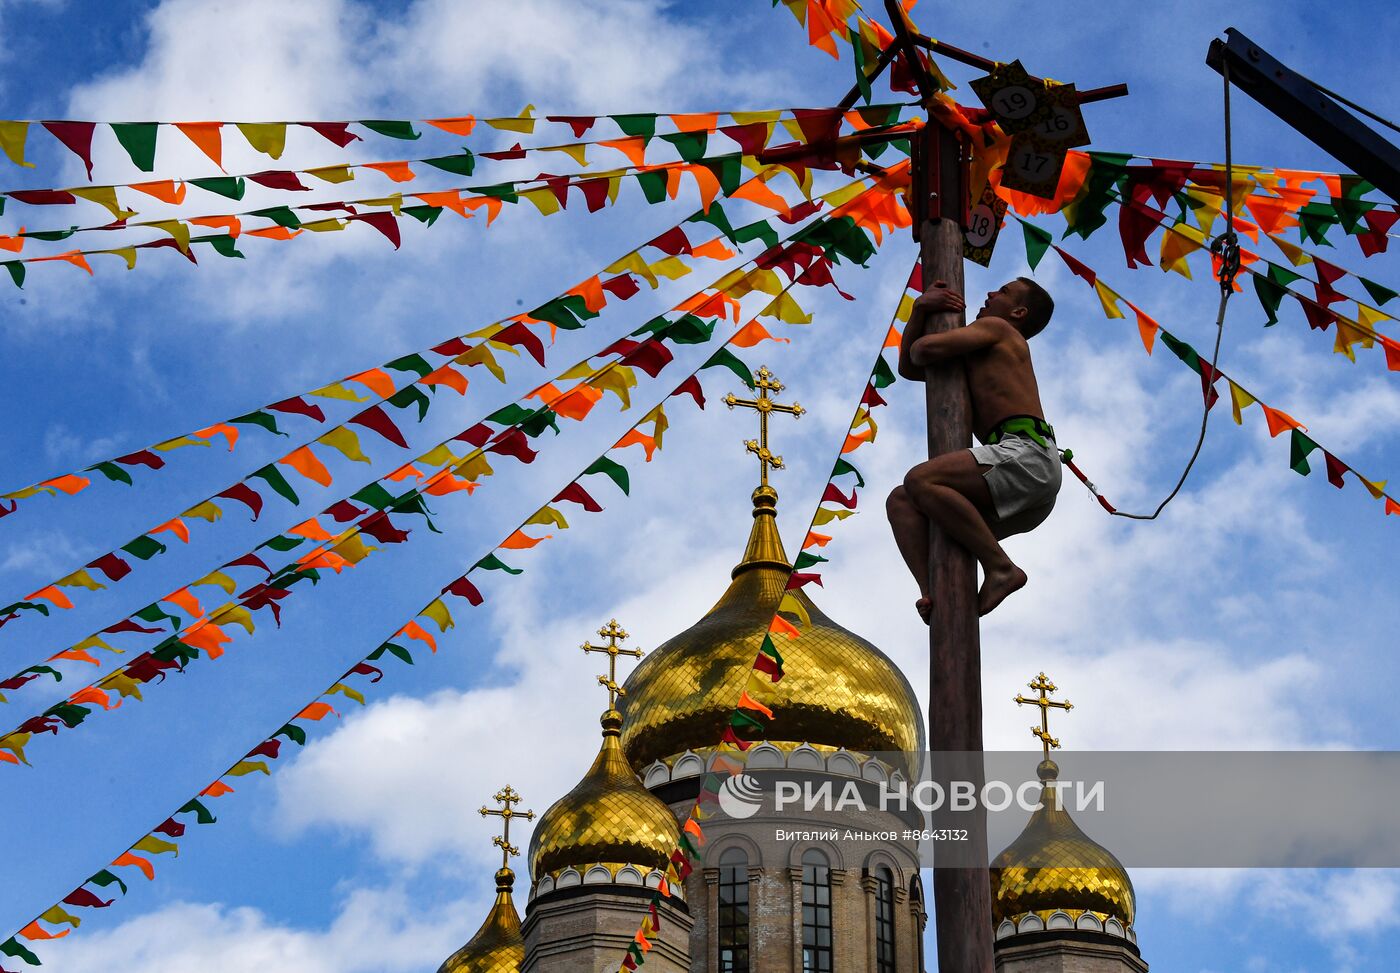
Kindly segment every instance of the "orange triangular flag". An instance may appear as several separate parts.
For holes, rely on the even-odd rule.
[[[175,127],[188,137],[201,151],[223,171],[221,160],[221,122],[176,122]]]
[[[331,474],[320,460],[311,450],[309,446],[302,446],[277,461],[279,465],[287,465],[309,479],[323,486],[329,486],[332,482]]]
[[[1290,416],[1261,402],[1259,404],[1265,413],[1271,437],[1277,437],[1283,430],[1296,428],[1306,431],[1306,427]]]

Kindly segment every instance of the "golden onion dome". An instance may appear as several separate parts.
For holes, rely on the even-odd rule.
[[[1130,927],[1135,918],[1135,894],[1128,873],[1117,857],[1087,836],[1058,802],[1054,788],[1042,789],[1041,807],[1034,812],[1022,833],[992,861],[990,872],[992,888],[992,909],[995,924],[1009,918],[1014,922],[1032,912],[1045,921],[1056,911],[1066,912],[1073,920],[1086,911],[1105,921],[1111,917]],[[1053,780],[1059,769],[1048,759],[1040,767],[1041,780]]]
[[[753,527],[741,562],[733,569],[731,584],[702,620],[658,647],[635,669],[625,684],[623,748],[634,769],[686,752],[715,746],[719,742],[785,589],[791,569],[775,524],[776,491],[762,486],[753,493]],[[922,749],[923,731],[918,701],[899,668],[875,646],[831,620],[800,590],[793,593],[811,618],[797,639],[775,638],[786,665],[770,704],[774,712],[769,739],[777,745],[805,743],[864,752],[914,753]]]
[[[610,709],[602,715],[603,741],[599,754],[579,784],[544,813],[531,838],[529,856],[534,880],[568,867],[581,868],[594,864],[632,865],[644,870],[664,868],[679,841],[678,824],[667,806],[642,787],[625,758],[618,742],[624,720],[618,710]]]
[[[497,893],[494,903],[482,926],[469,942],[449,957],[439,969],[438,973],[518,973],[525,958],[525,949],[519,916],[510,896],[515,874],[508,868],[502,868],[496,873]]]

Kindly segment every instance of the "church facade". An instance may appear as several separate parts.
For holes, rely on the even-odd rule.
[[[791,568],[775,526],[777,493],[765,485],[755,491],[750,538],[725,593],[703,618],[647,656],[617,693],[612,683],[597,757],[578,785],[541,815],[531,838],[523,923],[514,904],[514,873],[504,866],[497,874],[497,898],[479,933],[442,965],[439,973],[617,973],[662,881],[761,641],[784,590]],[[915,847],[884,840],[761,840],[794,822],[760,812],[741,820],[721,813],[706,820],[701,861],[658,902],[644,967],[657,973],[924,973],[927,906]],[[786,663],[766,741],[748,750],[745,773],[760,783],[772,776],[874,791],[907,780],[924,742],[922,713],[907,679],[877,647],[836,623],[799,591],[811,624],[784,651]],[[1045,806],[991,868],[999,973],[1145,973],[1132,928],[1135,906],[1131,882],[1116,858],[1086,837],[1062,809]],[[802,814],[804,834],[899,831],[919,824],[896,813],[828,811]]]

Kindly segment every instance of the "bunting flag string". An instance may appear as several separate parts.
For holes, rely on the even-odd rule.
[[[166,464],[163,455],[185,446],[206,445],[222,436],[232,452],[244,431],[258,429],[280,436],[279,416],[295,415],[324,423],[323,411],[307,397],[370,403],[368,410],[387,400],[401,409],[417,402],[422,410],[422,394],[407,392],[389,372],[419,375],[410,385],[457,385],[456,380],[441,370],[463,355],[480,355],[461,364],[482,364],[503,383],[505,375],[489,352],[464,345],[473,334],[464,334],[295,396],[124,455],[116,457],[0,495],[0,499],[13,501],[9,508],[0,505],[0,518],[16,511],[19,502],[38,495],[71,496],[91,486],[92,479],[82,474],[100,472],[107,480],[132,485],[131,471],[139,466],[158,471]],[[612,297],[625,301],[636,292],[635,276],[645,280],[652,289],[659,287],[659,277],[674,279],[687,273],[686,258],[730,259],[724,241],[737,246],[758,238],[775,246],[779,236],[766,219],[733,228],[721,205],[714,201],[650,242],[623,255],[602,272],[618,275],[604,281],[599,273],[530,312],[496,321],[486,329],[515,332],[514,326],[545,322],[554,328],[577,329]],[[777,211],[778,219],[791,220],[796,209],[771,187],[771,179],[778,171],[792,175],[785,167],[768,166],[730,190],[726,198],[754,201]],[[710,223],[721,232],[703,243],[693,244],[684,236],[683,225],[694,222]],[[641,254],[649,245],[663,252],[664,258],[648,262]],[[433,369],[423,359],[430,352],[447,360]],[[497,340],[495,347],[518,354],[518,344]],[[367,399],[346,384],[361,385],[375,396]],[[7,612],[0,608],[0,625]]]
[[[1203,239],[1212,231],[1218,211],[1197,210],[1198,229],[1179,218],[1173,221],[1166,213],[1149,205],[1144,194],[1136,193],[1129,196],[1117,191],[1110,191],[1111,200],[1120,205],[1120,233],[1130,268],[1151,264],[1145,253],[1145,244],[1155,229],[1164,228],[1186,237],[1189,242],[1180,241],[1164,254],[1164,266],[1189,277],[1189,271],[1178,261],[1201,248],[1190,245]],[[1374,300],[1383,304],[1397,296],[1395,290],[1323,259],[1317,254],[1289,242],[1278,235],[1280,223],[1266,220],[1256,224],[1237,215],[1234,223],[1257,243],[1261,233],[1277,246],[1294,267],[1313,262],[1324,280],[1306,282],[1326,288],[1329,304],[1342,300],[1353,300],[1360,308],[1365,306],[1360,300],[1340,294],[1331,286],[1347,275],[1357,280]],[[1252,251],[1244,251],[1245,260],[1253,262],[1264,259]],[[1240,204],[1248,204],[1248,197]]]
[[[742,169],[766,167],[754,157],[736,154],[703,158],[696,162],[675,162],[592,173],[586,177],[541,175],[531,179],[488,186],[461,188],[409,195],[421,202],[405,206],[405,194],[397,193],[387,197],[291,206],[277,206],[246,213],[148,222],[150,226],[171,235],[142,243],[105,249],[75,250],[44,256],[0,261],[16,286],[23,287],[27,264],[57,261],[69,263],[93,276],[87,257],[102,254],[118,255],[132,271],[140,249],[174,249],[195,265],[199,262],[190,244],[208,244],[220,257],[243,258],[235,243],[240,235],[286,241],[306,232],[341,231],[352,222],[364,222],[382,234],[397,249],[402,241],[398,219],[405,214],[431,227],[446,208],[467,219],[485,207],[489,227],[505,204],[527,200],[546,216],[567,208],[569,188],[578,188],[590,213],[616,202],[623,178],[634,179],[649,204],[677,198],[684,174],[691,176],[706,208],[718,194],[728,195],[739,182]],[[772,164],[793,176],[808,193],[812,169],[842,169],[850,173],[856,160],[813,151],[802,158]],[[319,211],[339,209],[350,213],[343,217],[320,217],[304,223],[295,210]],[[243,216],[259,216],[271,221],[267,227],[244,231],[240,223]],[[192,237],[192,226],[211,225],[227,232]],[[373,212],[356,212],[356,205],[381,208]],[[59,239],[81,230],[53,231]],[[91,230],[116,229],[120,226],[81,228]],[[525,190],[520,187],[538,182],[542,184]],[[6,249],[5,238],[0,238],[0,249]]]
[[[517,117],[478,118],[473,115],[434,119],[390,120],[236,122],[218,121],[186,122],[123,122],[0,120],[0,150],[18,167],[35,168],[26,158],[29,132],[36,127],[46,131],[83,162],[90,180],[92,172],[92,141],[98,127],[110,129],[136,169],[152,173],[161,129],[174,128],[222,171],[223,129],[236,127],[251,148],[277,161],[284,152],[288,128],[307,128],[342,149],[364,137],[348,128],[353,124],[369,133],[401,141],[414,141],[423,135],[414,125],[426,125],[464,139],[476,133],[478,121],[495,130],[532,136],[540,123],[568,126],[575,140],[581,138],[603,119],[613,124],[622,138],[677,137],[739,128],[757,123],[801,122],[830,109],[789,107],[756,111],[725,111],[674,113],[636,113],[609,115],[538,115],[530,104]],[[719,126],[720,118],[729,118],[730,125]]]
[[[436,654],[438,637],[457,625],[446,598],[460,598],[474,608],[484,603],[484,597],[470,577],[476,571],[523,572],[503,561],[498,552],[530,549],[554,535],[526,535],[526,527],[541,526],[567,530],[568,522],[558,504],[573,503],[590,513],[604,510],[581,481],[590,476],[605,476],[625,495],[630,495],[630,471],[608,454],[650,441],[646,462],[660,446],[669,424],[664,407],[672,398],[688,396],[703,410],[705,397],[698,373],[710,367],[736,367],[749,387],[753,382],[747,368],[726,347],[743,331],[742,327],[714,354],[680,382],[616,442],[513,531],[485,557],[475,562],[377,647],[232,764],[210,784],[69,893],[0,944],[0,952],[34,966],[43,965],[30,944],[64,936],[81,927],[81,917],[68,910],[110,907],[118,896],[104,900],[98,890],[117,888],[123,898],[129,891],[124,877],[133,867],[151,881],[156,877],[151,856],[168,853],[176,856],[190,821],[204,826],[218,821],[206,802],[234,793],[236,779],[257,773],[270,776],[285,743],[306,746],[310,725],[338,713],[339,695],[365,706],[365,691],[389,674],[381,665],[387,655],[414,665],[411,643],[417,641]],[[861,409],[883,404],[877,392],[894,381],[893,369],[881,358],[867,381]],[[771,683],[781,677],[781,658],[769,638],[758,658],[765,660]],[[859,472],[845,459],[845,447],[831,477]],[[753,697],[741,696],[740,706],[759,714],[767,709]],[[785,595],[778,612],[800,604],[795,594]],[[827,542],[810,530],[802,549]],[[797,629],[775,612],[775,625],[782,620],[784,631]],[[638,438],[641,427],[651,425],[651,436]],[[70,928],[54,932],[47,927],[58,923]],[[799,620],[806,613],[796,609]],[[424,622],[431,622],[436,634]]]
[[[419,203],[405,205],[405,194],[321,203],[277,206],[230,214],[81,227],[45,233],[45,239],[63,239],[74,234],[146,226],[168,234],[164,237],[138,244],[0,261],[16,286],[22,287],[28,264],[61,260],[94,274],[86,258],[103,253],[121,257],[130,271],[136,267],[137,250],[171,248],[198,265],[191,244],[208,244],[220,257],[242,258],[235,242],[242,236],[289,241],[304,231],[323,232],[342,230],[353,222],[364,222],[380,233],[397,249],[402,241],[398,218],[405,214],[431,227],[446,208],[467,219],[485,208],[488,227],[506,204],[527,200],[545,217],[567,208],[570,187],[578,189],[590,214],[616,202],[624,179],[634,180],[650,205],[677,198],[685,174],[692,178],[706,208],[719,195],[728,196],[741,182],[743,168],[767,168],[752,156],[734,154],[591,173],[586,176],[554,176],[547,174],[498,184],[407,194]],[[840,163],[813,155],[801,162],[787,161],[778,167],[791,173],[807,189],[810,168],[840,168]],[[251,216],[268,220],[268,226],[244,230],[242,220]],[[195,227],[212,227],[224,232],[193,237]],[[303,220],[297,211],[317,214],[315,219]],[[15,250],[13,246],[0,237],[0,248]],[[347,216],[321,216],[337,209]],[[375,207],[375,212],[360,212],[356,207]]]
[[[858,501],[855,488],[865,485],[860,471],[847,458],[850,453],[875,439],[869,411],[886,403],[878,392],[895,381],[895,372],[884,356],[887,349],[899,347],[898,310],[885,334],[873,366],[867,374],[844,442],[840,447],[786,583],[720,740],[698,795],[683,823],[679,844],[673,851],[663,880],[651,896],[648,911],[618,967],[620,973],[637,970],[651,947],[649,938],[660,931],[658,911],[661,900],[671,897],[671,887],[682,883],[704,857],[705,822],[723,812],[718,796],[725,780],[744,771],[749,750],[767,737],[781,689],[777,685],[785,675],[785,659],[778,644],[799,641],[811,623],[802,589],[809,584],[821,584],[821,575],[811,569],[830,562],[832,536],[816,532],[818,527],[854,514]],[[923,290],[917,263],[907,285],[902,307]],[[836,481],[849,475],[856,480],[847,499]],[[872,434],[858,439],[856,432],[868,426]],[[811,553],[811,548],[822,548],[823,554]]]
[[[1260,408],[1272,438],[1288,431],[1290,439],[1289,467],[1303,476],[1311,472],[1308,455],[1321,450],[1329,483],[1341,490],[1345,485],[1344,474],[1350,471],[1374,500],[1382,501],[1384,515],[1400,514],[1400,502],[1385,491],[1387,481],[1372,481],[1307,435],[1307,427],[1284,411],[1270,406],[1219,369],[1189,344],[1171,333],[1140,308],[1109,287],[1094,270],[1056,246],[1054,248],[1074,275],[1095,291],[1101,302],[1106,318],[1126,318],[1119,304],[1126,305],[1135,315],[1140,337],[1148,354],[1152,354],[1157,338],[1171,351],[1175,357],[1200,377],[1203,397],[1209,408],[1222,396],[1216,384],[1223,378],[1228,388],[1234,423],[1243,425],[1243,410],[1256,403]],[[1076,473],[1106,509],[1113,513],[1113,508],[1081,473]]]
[[[655,289],[660,274],[675,279],[690,272],[680,255],[727,259],[738,254],[723,245],[759,239],[773,247],[779,246],[778,234],[768,221],[757,221],[734,230],[717,206],[710,215],[699,211],[683,222],[709,222],[723,226],[720,235],[704,243],[691,244],[681,223],[608,266],[622,275],[604,282],[596,275],[546,305],[429,349],[432,353],[457,356],[435,368],[417,353],[395,360],[384,367],[419,375],[417,382],[374,404],[344,422],[172,518],[0,610],[0,627],[23,613],[50,616],[52,609],[70,610],[79,589],[100,590],[107,587],[92,577],[98,571],[114,586],[132,571],[131,559],[149,561],[169,549],[155,535],[168,532],[188,544],[192,520],[215,523],[222,515],[221,501],[237,501],[246,506],[256,521],[268,496],[258,491],[259,485],[297,504],[300,498],[279,467],[285,466],[322,485],[333,483],[333,476],[311,448],[313,442],[354,461],[371,463],[352,424],[365,428],[406,449],[402,434],[379,403],[386,402],[402,410],[415,405],[421,423],[433,401],[414,385],[422,383],[430,393],[443,384],[464,396],[468,380],[452,365],[485,365],[500,382],[506,377],[492,354],[493,347],[517,355],[522,347],[542,366],[546,355],[545,345],[528,326],[546,322],[553,328],[582,329],[606,307],[608,293],[626,300],[641,289],[632,276],[641,276]],[[861,179],[802,204],[807,217],[828,205],[840,205],[861,186]],[[782,321],[800,322],[802,312],[786,296],[773,313]],[[721,291],[751,286],[741,267],[717,282]],[[446,440],[402,468],[443,458],[436,452],[449,446]],[[681,304],[701,308],[715,297],[702,290]],[[651,246],[667,256],[651,265],[639,254]],[[590,403],[572,400],[562,411],[585,415]],[[772,291],[779,286],[772,270],[766,270],[761,289]],[[755,323],[750,331],[754,341],[763,339],[762,325]],[[376,482],[382,487],[402,477],[393,474]],[[287,409],[285,399],[279,411],[305,413],[305,408]],[[466,345],[465,338],[482,338],[476,345]],[[0,680],[0,690],[16,687]],[[358,381],[365,382],[368,373],[359,373]]]
[[[784,5],[807,31],[809,45],[825,52],[835,59],[840,60],[839,41],[851,49],[857,89],[867,103],[873,99],[871,81],[879,71],[883,55],[896,39],[882,24],[865,16],[859,0],[772,0],[772,6]],[[888,78],[890,91],[919,95],[914,72],[903,51],[894,56]],[[933,79],[939,91],[948,91],[955,87],[927,52],[919,49],[916,53],[922,70]],[[901,0],[900,6],[907,20],[918,0]]]
[[[293,549],[309,538],[318,546],[273,572],[256,554],[231,562],[265,571],[266,579],[241,592],[236,599],[206,614],[188,589],[203,584],[216,584],[232,595],[237,586],[227,575],[218,571],[180,590],[177,595],[102,631],[161,634],[132,620],[171,624],[173,633],[156,647],[99,678],[0,737],[0,762],[30,764],[24,751],[37,733],[58,734],[61,728],[74,731],[96,712],[117,708],[129,697],[142,700],[141,688],[163,680],[169,670],[182,671],[205,652],[212,661],[222,655],[234,623],[253,635],[253,611],[268,609],[276,624],[294,585],[303,580],[320,581],[322,568],[337,573],[373,553],[360,535],[365,534],[385,545],[404,542],[410,534],[393,524],[390,513],[418,514],[433,528],[425,497],[471,492],[480,476],[492,474],[485,453],[505,454],[528,464],[538,455],[526,440],[557,426],[555,419],[572,411],[563,401],[593,405],[608,390],[618,396],[625,411],[638,367],[653,377],[675,358],[662,340],[678,345],[708,343],[725,307],[701,308],[689,300],[676,308],[688,312],[674,323],[658,317],[632,333],[632,338],[616,342],[601,354],[611,356],[612,380],[593,379],[562,393],[550,383],[528,394],[558,406],[529,411],[518,405],[492,415],[495,421],[516,423],[532,433],[513,427],[492,437],[490,429],[480,424],[454,438],[478,447],[465,457],[457,457],[445,444],[442,460],[452,463],[396,499],[381,487],[373,496],[364,490],[350,498],[368,506],[368,511],[344,500],[328,511],[338,522],[357,521],[335,536],[313,518],[263,546],[280,551]],[[731,295],[763,291],[762,281],[773,272],[761,263],[781,267],[791,286],[835,286],[828,267],[853,250],[847,235],[832,234],[830,224],[845,224],[851,233],[877,238],[861,255],[868,259],[884,233],[878,222],[888,218],[868,197],[893,193],[877,183],[833,209],[832,214],[796,232],[780,252],[766,251],[747,279],[726,274]],[[76,647],[85,657],[64,656],[74,661],[100,664],[85,649],[108,646],[98,634]],[[774,336],[753,337],[754,320],[726,341],[744,347]],[[723,347],[704,367],[738,368],[737,359]],[[20,673],[20,684],[44,675],[60,676],[47,664]],[[196,619],[182,630],[169,605],[189,611]],[[389,478],[424,475],[409,465]],[[758,316],[777,316],[773,301]]]
[[[1223,208],[1225,174],[1223,165],[1154,160],[1148,165],[1129,165],[1132,155],[1124,153],[1070,151],[1053,199],[1042,199],[999,186],[998,192],[1022,217],[1060,212],[1067,218],[1068,231],[1085,238],[1107,223],[1106,209],[1118,194],[1144,206],[1150,201],[1160,210],[1170,202],[1179,206],[1178,223],[1194,217],[1203,234],[1209,235]],[[1324,232],[1331,226],[1340,225],[1356,239],[1366,257],[1385,250],[1399,214],[1361,197],[1373,187],[1353,175],[1282,169],[1236,166],[1233,189],[1236,227],[1256,237],[1260,229],[1271,235],[1297,225],[1302,240],[1329,245]],[[1143,215],[1134,213],[1120,219],[1120,230],[1134,266]],[[1304,187],[1314,181],[1321,183],[1323,190]],[[1243,217],[1246,209],[1257,223]],[[1321,191],[1329,194],[1327,203],[1322,201]]]
[[[190,187],[227,199],[242,200],[250,183],[266,189],[289,192],[311,192],[315,183],[338,184],[355,181],[357,172],[368,170],[399,184],[415,181],[423,168],[472,177],[480,160],[515,161],[547,152],[565,156],[581,167],[589,166],[588,149],[598,147],[617,152],[633,166],[646,166],[645,154],[654,141],[661,141],[681,155],[681,161],[697,161],[709,152],[708,135],[721,134],[737,145],[743,154],[752,156],[765,149],[779,126],[794,139],[793,145],[837,137],[843,123],[858,131],[894,127],[904,105],[863,106],[843,113],[840,109],[799,109],[797,117],[783,120],[781,111],[753,112],[745,125],[717,126],[716,117],[700,118],[685,132],[674,135],[638,135],[625,138],[530,146],[516,145],[506,150],[473,152],[465,147],[455,154],[417,159],[343,163],[296,170],[268,170],[209,178],[177,178],[147,182],[64,188],[25,188],[0,192],[0,196],[31,206],[59,206],[90,202],[104,207],[119,224],[137,215],[129,196],[124,204],[115,191],[128,190],[172,205],[183,205]],[[51,239],[63,230],[19,232],[6,240]],[[307,186],[303,176],[315,181]],[[109,226],[86,229],[121,228]]]
[[[1319,278],[1315,281],[1241,246],[1241,270],[1251,275],[1254,291],[1268,319],[1266,327],[1278,323],[1278,312],[1284,295],[1297,299],[1311,330],[1324,331],[1335,322],[1337,326],[1333,351],[1355,362],[1354,346],[1358,344],[1365,348],[1382,347],[1389,370],[1400,370],[1400,343],[1377,332],[1374,325],[1394,318],[1386,312],[1340,292],[1333,285],[1348,273],[1342,268],[1273,236],[1269,237],[1296,266],[1312,262]],[[1122,209],[1138,215],[1132,241],[1124,234],[1130,265],[1146,261],[1143,244],[1153,228],[1165,229],[1161,247],[1161,267],[1190,278],[1189,255],[1211,247],[1204,233],[1185,223],[1168,224],[1164,215],[1143,203],[1116,197]],[[1373,298],[1384,304],[1398,295],[1394,290],[1354,274]],[[1348,301],[1356,304],[1356,318],[1348,318],[1333,309],[1332,305]],[[1315,299],[1288,287],[1293,283],[1312,284]],[[1250,266],[1256,263],[1267,265],[1266,272]],[[1218,272],[1219,257],[1211,255]],[[1235,291],[1243,289],[1236,281]]]

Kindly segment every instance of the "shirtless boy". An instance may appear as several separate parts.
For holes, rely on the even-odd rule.
[[[1054,302],[1041,286],[1022,276],[991,292],[970,325],[937,334],[925,334],[928,314],[964,311],[964,299],[938,280],[917,299],[900,348],[899,374],[909,380],[924,381],[926,365],[959,357],[964,363],[971,397],[973,429],[982,445],[937,456],[914,467],[887,500],[887,512],[899,549],[921,590],[916,607],[927,624],[930,618],[929,579],[929,521],[938,525],[979,560],[985,577],[979,592],[979,612],[985,615],[1026,583],[1027,575],[1009,559],[998,539],[1033,529],[1047,518],[1061,484],[1061,463],[1051,427],[1045,421],[1027,341],[1048,325]]]

